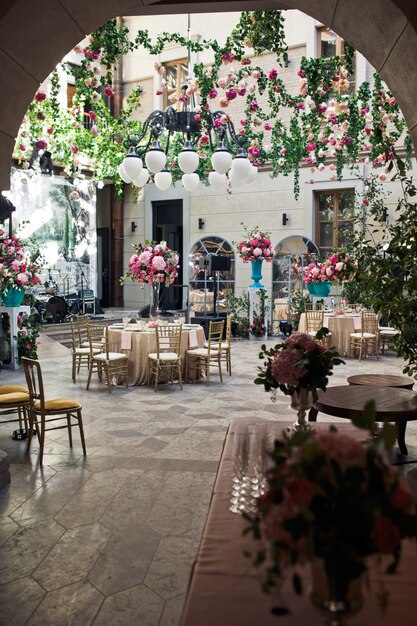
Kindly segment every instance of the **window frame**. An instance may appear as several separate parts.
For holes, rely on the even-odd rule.
[[[350,219],[339,219],[340,207],[340,200],[341,196],[347,193],[353,193],[354,198],[356,191],[354,187],[343,187],[344,188],[318,190],[314,192],[315,216],[315,241],[317,246],[321,252],[329,253],[334,248],[338,248],[343,246],[339,243],[340,228],[340,224],[347,223],[351,223],[353,228],[355,225],[354,218]],[[329,220],[320,220],[320,196],[322,195],[329,196],[334,195],[333,212],[334,216],[333,223]],[[333,225],[333,229],[332,246],[322,246],[320,224],[329,223]]]
[[[188,77],[188,67],[187,70],[187,74],[185,75],[183,80],[178,81],[178,72],[183,66],[187,66],[187,57],[178,59],[175,60],[167,61],[162,64],[166,71],[165,80],[167,79],[167,72],[168,68],[177,67],[177,83],[175,92],[172,90],[170,93],[168,90],[168,83],[163,95],[163,110],[170,106],[172,106],[178,110],[180,110],[182,104],[179,100],[175,103],[171,103],[168,98],[172,93],[176,93],[178,99],[181,95],[181,87],[185,84]]]
[[[322,32],[330,31],[335,34],[336,38],[336,50],[334,56],[340,56],[343,60],[345,55],[344,48],[345,40],[339,35],[329,26],[324,25],[317,28],[316,35],[316,56],[321,58],[322,54],[321,50],[322,38]],[[346,93],[348,96],[351,91],[356,94],[357,86],[357,55],[355,50],[354,55],[354,60],[353,75],[352,79],[348,78],[350,85],[350,89]],[[322,57],[326,60],[330,59],[332,57]]]

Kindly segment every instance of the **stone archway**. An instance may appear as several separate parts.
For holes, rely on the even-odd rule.
[[[0,103],[0,190],[9,188],[11,158],[15,139],[24,114],[38,86],[73,46],[104,22],[118,15],[137,15],[216,12],[252,10],[298,9],[328,25],[361,52],[380,73],[396,97],[407,121],[414,143],[417,148],[417,29],[417,6],[414,0],[246,0],[239,2],[233,0],[181,0],[102,0],[88,3],[83,0],[50,0],[38,4],[34,10],[32,0],[3,0],[0,10],[0,83],[2,89]]]

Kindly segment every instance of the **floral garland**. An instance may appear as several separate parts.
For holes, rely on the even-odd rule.
[[[246,239],[236,244],[236,251],[244,263],[246,263],[257,260],[260,261],[272,262],[274,257],[274,250],[271,244],[270,233],[265,231],[260,231],[257,226],[251,230],[249,230],[241,223],[245,230],[246,234]]]
[[[164,241],[159,243],[153,242],[146,242],[146,246],[138,245],[134,245],[134,253],[129,262],[128,270],[125,276],[121,278],[122,285],[127,277],[134,282],[151,285],[156,285],[161,284],[168,286],[173,283],[178,274],[177,268],[179,267],[179,256],[177,252],[170,250]]]
[[[240,144],[247,147],[249,158],[255,166],[270,163],[274,175],[295,173],[294,189],[297,196],[299,189],[299,169],[301,165],[310,167],[312,173],[329,168],[332,180],[341,178],[343,165],[364,161],[376,167],[384,167],[385,176],[394,159],[394,145],[407,128],[395,99],[383,85],[380,76],[375,73],[373,90],[365,81],[355,95],[347,96],[349,60],[333,57],[329,59],[302,59],[299,75],[298,94],[289,93],[280,77],[280,66],[286,57],[282,12],[245,12],[222,48],[216,40],[189,41],[178,34],[161,33],[153,43],[147,31],[140,31],[131,37],[126,26],[118,26],[116,20],[110,21],[90,36],[87,47],[73,49],[82,56],[80,66],[69,68],[76,78],[76,93],[71,111],[61,111],[57,98],[59,84],[57,71],[52,74],[52,89],[49,97],[43,92],[36,92],[17,138],[15,154],[27,166],[46,150],[71,174],[80,169],[84,157],[89,158],[95,179],[113,178],[119,195],[124,187],[116,169],[126,152],[123,142],[129,132],[141,132],[141,123],[130,120],[132,112],[140,106],[140,89],[133,90],[128,99],[128,106],[114,119],[98,90],[101,85],[106,101],[114,96],[113,81],[120,57],[143,46],[151,55],[158,55],[168,42],[175,42],[195,52],[211,50],[215,57],[210,68],[197,63],[193,68],[195,79],[190,79],[185,93],[179,99],[188,104],[192,96],[198,95],[201,103],[194,111],[195,120],[201,123],[201,134],[198,144],[200,159],[199,174],[205,177],[211,169],[208,113],[227,108],[230,102],[241,97],[246,98],[245,111],[238,134]],[[245,46],[252,47],[255,54],[270,51],[276,53],[278,66],[266,72],[245,55]],[[172,141],[167,168],[177,181],[179,174],[176,158],[182,146],[182,141]],[[159,66],[160,80],[157,93],[162,94],[166,89],[163,67]],[[288,127],[282,121],[282,109],[290,109],[291,115]],[[228,114],[216,119],[217,130],[229,121]],[[263,108],[259,98],[267,94],[267,106]],[[407,135],[404,142],[410,151],[412,143]],[[87,102],[93,105],[86,116],[84,107]]]

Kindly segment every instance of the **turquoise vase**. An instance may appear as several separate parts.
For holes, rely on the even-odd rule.
[[[311,283],[307,283],[306,285],[307,289],[310,294],[315,294],[315,284]]]
[[[262,261],[260,260],[254,260],[256,261],[251,261],[252,268],[252,272],[251,277],[254,282],[250,286],[250,288],[255,288],[262,289],[266,288],[258,281],[262,280]]]
[[[317,283],[314,285],[315,293],[317,296],[322,297],[326,297],[330,294],[331,285],[329,282],[325,281],[326,282],[321,282]]]
[[[16,289],[9,287],[7,292],[3,297],[3,302],[6,307],[16,307],[20,306],[23,300],[24,296],[24,290],[20,288]]]

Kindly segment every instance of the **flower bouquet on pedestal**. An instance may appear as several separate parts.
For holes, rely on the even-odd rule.
[[[11,238],[1,239],[4,233],[0,228],[0,296],[3,300],[6,306],[20,306],[25,293],[30,288],[42,282],[39,275],[40,267],[40,253],[38,249],[31,255],[26,247],[26,242],[13,235]]]
[[[298,419],[293,428],[299,430],[304,430],[308,428],[305,418],[306,410],[310,408],[315,400],[317,389],[327,389],[328,379],[332,374],[333,366],[343,362],[336,351],[325,348],[308,335],[300,333],[291,336],[281,344],[277,344],[274,348],[268,349],[263,344],[259,357],[264,360],[264,366],[259,368],[259,373],[254,383],[264,385],[266,391],[272,391],[272,399],[275,400],[276,391],[280,389],[284,394],[292,396],[291,406],[297,410]],[[319,340],[328,333],[328,329],[322,329],[316,336]]]
[[[271,244],[270,233],[265,231],[260,231],[258,227],[249,230],[241,223],[245,230],[246,234],[246,238],[242,241],[236,244],[237,253],[244,263],[252,262],[252,276],[253,284],[249,287],[261,289],[265,287],[259,282],[262,278],[262,261],[273,262],[274,250]]]
[[[417,539],[417,524],[416,503],[404,478],[390,465],[387,454],[395,440],[395,427],[386,423],[378,433],[372,411],[372,407],[368,407],[360,418],[355,418],[355,425],[369,429],[369,436],[367,444],[339,432],[333,427],[325,431],[284,434],[275,442],[267,478],[267,491],[258,498],[257,514],[247,517],[251,523],[249,530],[259,544],[255,564],[265,568],[264,591],[272,591],[289,573],[292,577],[295,593],[302,594],[302,580],[299,570],[308,563],[311,567],[310,598],[315,607],[319,609],[333,626],[345,624],[346,618],[358,611],[362,604],[362,575],[371,564],[369,556],[376,555],[376,564],[388,573],[394,573],[400,560],[402,538]],[[289,612],[285,606],[273,608],[274,613],[281,615]],[[381,607],[387,603],[387,593],[383,589],[380,596]]]
[[[125,276],[121,278],[121,284],[127,278],[142,285],[148,284],[152,288],[150,317],[157,317],[160,313],[159,305],[160,291],[160,286],[164,285],[167,287],[172,284],[178,275],[179,257],[178,253],[172,250],[163,241],[159,243],[155,242],[145,242],[145,247],[142,244],[134,245],[134,253],[129,262],[128,270]]]

